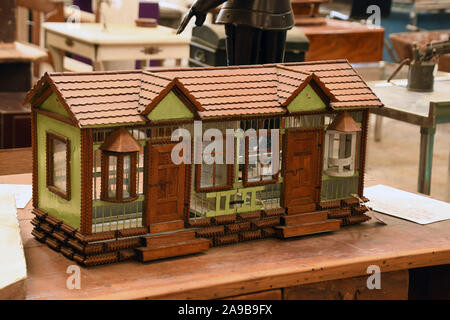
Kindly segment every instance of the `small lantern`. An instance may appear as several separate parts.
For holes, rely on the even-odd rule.
[[[362,130],[361,129],[346,110],[338,114],[332,123],[328,127],[325,137],[324,160],[324,165],[323,169],[326,175],[336,177],[346,177],[353,176],[355,171],[356,138],[357,132]]]

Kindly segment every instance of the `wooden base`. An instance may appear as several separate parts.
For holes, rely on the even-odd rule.
[[[316,212],[304,213],[295,215],[291,215],[283,217],[281,219],[282,224],[286,225],[287,226],[308,223],[318,222],[327,220],[328,216],[328,211],[318,211],[320,212]]]
[[[316,210],[316,204],[314,203],[310,204],[288,207],[287,212],[288,215],[296,214],[301,213],[312,212]]]
[[[277,237],[282,238],[287,238],[299,236],[308,235],[319,233],[334,231],[339,230],[341,224],[340,220],[328,220],[324,221],[288,226],[279,226],[275,227],[277,235]]]
[[[154,224],[153,224],[149,226],[150,233],[159,233],[166,232],[183,229],[184,227],[184,221],[180,220],[179,220],[174,221]]]
[[[210,241],[206,239],[192,239],[188,240],[149,246],[145,247],[141,247],[136,249],[137,257],[139,261],[144,262],[160,259],[185,255],[197,253],[208,250],[210,246]]]

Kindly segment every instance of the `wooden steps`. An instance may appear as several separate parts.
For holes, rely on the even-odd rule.
[[[210,239],[196,238],[195,230],[180,230],[178,231],[169,232],[143,237],[142,238],[145,246],[136,248],[135,251],[139,261],[144,262],[165,258],[181,256],[205,251],[209,249],[210,245]]]
[[[155,245],[144,247],[136,248],[137,257],[141,262],[145,262],[165,258],[174,257],[197,253],[208,250],[210,246],[210,240],[208,239],[198,238],[200,239],[195,239],[163,244]]]
[[[312,212],[299,214],[295,215],[291,215],[285,216],[281,218],[281,223],[286,226],[308,223],[318,222],[327,220],[329,211],[325,210],[324,211]]]
[[[314,222],[295,225],[283,226],[279,226],[275,227],[276,233],[279,238],[286,238],[319,233],[334,231],[339,230],[341,222],[340,220],[326,220],[324,221]]]

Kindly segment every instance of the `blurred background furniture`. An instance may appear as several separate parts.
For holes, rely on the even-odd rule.
[[[406,33],[394,33],[389,35],[389,38],[394,48],[397,55],[397,62],[400,62],[407,58],[412,59],[412,46],[415,41],[420,48],[433,41],[445,41],[450,39],[450,30],[436,30],[434,31],[408,32]],[[438,70],[446,72],[450,72],[450,54],[443,54],[439,58]]]
[[[109,61],[138,60],[146,61],[149,60],[182,59],[189,56],[189,37],[186,35],[177,36],[174,29],[160,26],[153,28],[143,28],[134,26],[110,24],[107,25],[107,30],[104,30],[102,24],[83,23],[83,24],[74,25],[63,23],[46,23],[43,25],[45,32],[46,44],[52,55],[56,71],[64,71],[64,58],[65,52],[76,54],[88,58],[92,60],[94,70],[105,70],[104,62]]]
[[[294,8],[299,5],[298,2],[310,2],[315,5],[311,7],[313,19],[306,17],[304,10],[300,15],[294,10],[294,14],[296,14],[296,25],[308,38],[310,42],[310,47],[306,57],[306,61],[322,60],[347,59],[352,63],[377,62],[382,60],[384,39],[384,28],[379,26],[369,25],[356,19],[360,19],[361,10],[367,11],[368,5],[375,4],[382,4],[384,7],[388,1],[373,0],[369,1],[364,0],[339,2],[340,1],[320,1],[314,0],[310,1],[294,0],[292,3]],[[319,14],[323,17],[342,10],[344,12],[330,16],[338,16],[339,19],[324,18],[318,20]],[[364,17],[368,18],[370,14],[365,13]],[[302,18],[306,21],[302,23]]]
[[[431,188],[431,178],[433,154],[434,138],[436,130],[436,125],[441,124],[450,123],[450,78],[447,74],[447,76],[435,79],[435,88],[434,92],[413,92],[406,89],[406,80],[396,80],[390,83],[386,83],[385,81],[369,83],[369,86],[385,105],[384,107],[377,110],[373,110],[372,113],[416,125],[420,127],[420,151],[418,181],[418,192],[429,195]],[[381,137],[380,132],[376,132],[375,136]],[[377,126],[377,130],[381,130],[381,126]]]
[[[33,64],[36,64],[48,57],[45,51],[34,45],[15,41],[16,31],[15,0],[5,0],[0,3],[0,115],[0,149],[13,148],[21,148],[31,146],[31,121],[30,110],[22,105],[23,98],[25,94],[32,86],[32,70]]]
[[[227,66],[226,44],[226,38],[224,26],[215,24],[206,24],[200,27],[196,26],[192,29],[192,36],[190,44],[190,48],[189,65],[193,67],[218,66]],[[301,30],[297,28],[293,28],[287,32],[286,48],[285,55],[285,62],[300,62],[305,61],[305,55],[309,47],[309,40]]]

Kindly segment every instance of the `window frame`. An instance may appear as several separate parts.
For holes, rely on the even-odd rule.
[[[201,173],[203,162],[203,145],[199,145],[200,149],[200,153],[202,161],[202,164],[195,164],[195,190],[197,193],[212,192],[216,192],[229,190],[233,189],[234,175],[234,168],[235,164],[228,164],[224,163],[226,166],[226,185],[206,187],[201,187]],[[216,165],[215,161],[213,165],[214,166],[213,170],[216,171]],[[213,183],[215,180],[215,175],[213,178]],[[222,142],[223,144],[223,139]],[[226,156],[225,159],[226,161]]]
[[[46,131],[46,186],[49,191],[70,202],[71,196],[71,186],[70,163],[70,159],[71,155],[70,150],[70,140],[66,137],[56,134],[52,132]],[[65,192],[54,185],[54,177],[53,172],[54,168],[53,145],[53,140],[57,140],[65,144],[66,150],[66,164],[65,168],[66,172],[66,188]]]
[[[263,180],[263,176],[264,175],[260,174],[260,181],[248,181],[249,167],[249,140],[250,136],[245,136],[245,160],[242,181],[244,187],[249,187],[262,186],[270,184],[274,184],[278,183],[278,181],[280,170],[275,174],[272,175],[272,179],[268,180]],[[259,154],[260,153],[259,146],[259,130],[257,131],[258,149],[257,156],[258,162],[261,166]],[[271,130],[267,130],[266,138],[271,138]],[[279,146],[281,146],[281,134],[279,137]],[[270,153],[272,150],[270,147]],[[280,162],[281,164],[281,159]]]
[[[101,153],[101,185],[100,200],[107,202],[120,203],[132,202],[138,199],[137,188],[137,164],[138,152],[128,152],[124,153],[118,152],[114,152],[102,150]],[[109,197],[108,192],[109,168],[109,159],[111,155],[117,157],[116,178],[116,191],[115,198]],[[126,198],[123,198],[124,159],[126,156],[130,156],[130,197]]]

